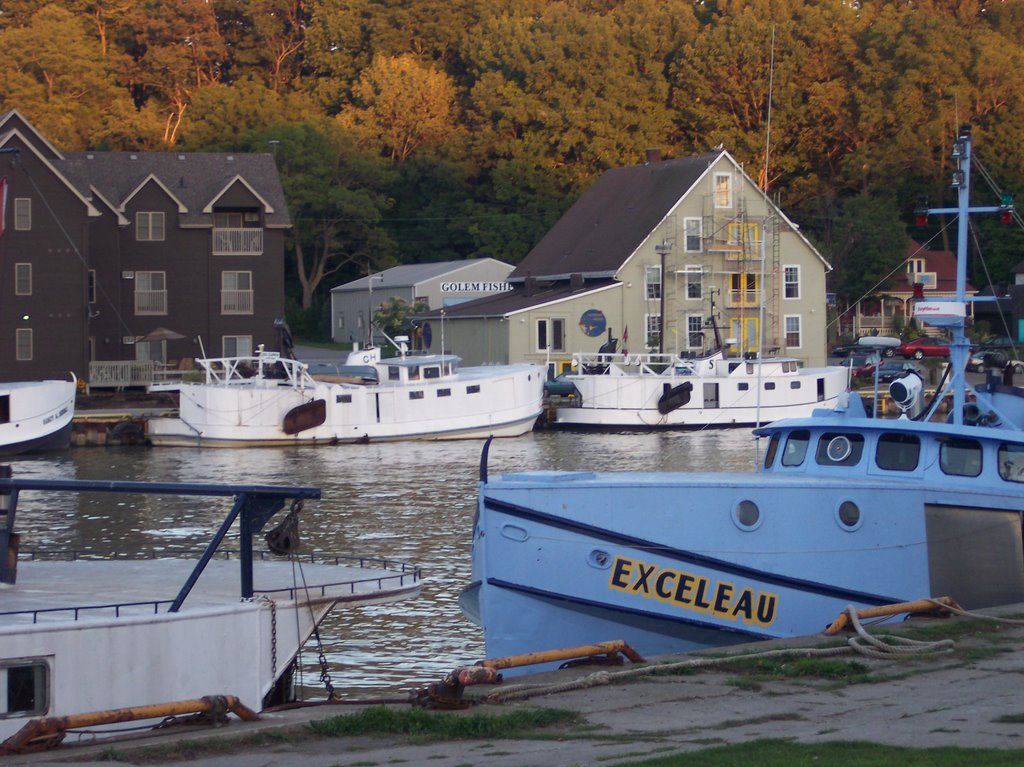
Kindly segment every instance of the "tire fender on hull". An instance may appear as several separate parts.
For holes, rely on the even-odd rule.
[[[661,415],[665,415],[679,408],[684,406],[689,402],[691,393],[693,387],[691,382],[684,382],[673,387],[664,392],[658,402],[658,410]]]

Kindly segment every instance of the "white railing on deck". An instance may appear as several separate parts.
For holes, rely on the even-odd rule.
[[[261,255],[263,251],[263,229],[257,228],[213,228],[213,255]]]

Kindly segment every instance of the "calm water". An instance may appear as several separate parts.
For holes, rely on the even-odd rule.
[[[458,610],[458,594],[470,578],[471,525],[475,508],[481,441],[399,443],[289,449],[75,448],[60,456],[11,461],[15,475],[50,478],[284,484],[321,487],[322,500],[305,504],[300,531],[304,548],[333,553],[370,555],[404,560],[422,566],[429,579],[421,598],[388,605],[336,610],[320,628],[334,686],[347,695],[398,695],[441,678],[448,670],[483,658],[482,634]],[[130,497],[104,494],[48,496],[24,492],[19,501],[18,522],[24,550],[44,545],[86,549],[193,551],[204,546],[227,512],[229,499]],[[547,431],[492,443],[489,466],[492,475],[530,469],[645,470],[751,470],[756,447],[748,429],[695,432],[602,434]],[[317,697],[316,649],[307,645],[302,683],[313,687],[306,697]]]

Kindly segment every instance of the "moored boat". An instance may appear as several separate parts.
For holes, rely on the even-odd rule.
[[[574,396],[558,401],[553,426],[620,428],[672,428],[754,426],[785,418],[809,415],[815,408],[834,407],[848,387],[849,371],[843,367],[803,368],[796,358],[759,357],[727,357],[721,350],[699,358],[684,358],[669,354],[573,354],[572,371],[560,379],[575,386]]]
[[[0,704],[0,739],[10,738],[32,718],[77,717],[117,709],[141,709],[212,696],[232,696],[253,712],[290,698],[292,673],[298,652],[326,615],[339,604],[377,604],[417,596],[423,583],[418,567],[366,557],[347,557],[299,552],[296,532],[303,502],[320,497],[318,488],[301,487],[0,478],[0,496],[6,501],[6,524],[0,531],[0,550],[5,554],[0,570],[0,614],[0,683],[5,693]],[[18,501],[35,493],[114,493],[201,496],[234,498],[233,505],[207,547],[188,559],[133,552],[36,552],[13,530]],[[267,550],[255,550],[251,539],[272,519],[278,524],[267,533]],[[239,544],[234,552],[221,546],[237,521]]]
[[[180,396],[178,417],[150,419],[147,436],[153,445],[190,446],[239,446],[317,444],[417,439],[432,440],[519,436],[530,431],[541,413],[543,398],[543,367],[526,364],[459,368],[459,357],[450,354],[420,355],[402,353],[400,357],[381,359],[378,347],[351,352],[343,365],[311,371],[309,365],[273,352],[259,351],[255,356],[196,360],[206,376],[204,382],[176,384]]]
[[[76,381],[73,376],[69,381],[55,380],[11,382],[0,383],[0,455],[6,456],[63,449],[69,447],[75,406]]]
[[[1008,206],[970,207],[971,134],[965,125],[956,142],[958,206],[928,211],[959,217],[957,296],[953,300],[920,302],[916,317],[952,330],[951,365],[930,403],[923,405],[924,381],[911,371],[889,384],[889,394],[904,413],[898,420],[869,418],[859,397],[846,395],[835,408],[818,408],[810,417],[777,421],[754,432],[769,441],[756,473],[635,473],[535,472],[490,478],[483,461],[478,514],[474,525],[473,582],[463,594],[465,610],[483,625],[488,656],[495,657],[621,639],[645,656],[751,641],[816,634],[849,605],[866,607],[948,595],[968,609],[1024,600],[1024,561],[1020,499],[1024,484],[1024,390],[989,374],[984,385],[970,387],[964,374],[970,347],[965,331],[965,262],[969,213],[1006,212]],[[953,402],[948,418],[938,419],[938,405],[948,396]]]

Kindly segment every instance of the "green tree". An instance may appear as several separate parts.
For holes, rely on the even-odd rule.
[[[411,328],[411,317],[415,315],[429,310],[429,305],[423,301],[416,301],[412,304],[397,296],[392,296],[377,307],[373,314],[373,322],[376,327],[394,340],[396,336],[406,334]]]
[[[290,242],[296,277],[301,289],[301,307],[306,310],[312,307],[318,290],[326,278],[348,269],[350,274],[369,265],[377,269],[393,266],[393,245],[379,222],[392,203],[384,192],[392,178],[387,162],[374,154],[359,149],[350,138],[330,124],[279,124],[252,136],[249,145],[253,151],[266,151],[269,141],[275,141],[275,157],[280,170],[293,225]]]
[[[91,35],[87,21],[56,5],[48,5],[36,12],[23,27],[10,27],[0,33],[0,44],[7,53],[0,67],[0,98],[5,104],[18,107],[55,144],[66,149],[79,150],[95,146],[118,134],[135,121],[134,110],[126,92],[118,87],[111,68],[112,61],[104,56],[97,40]]]

